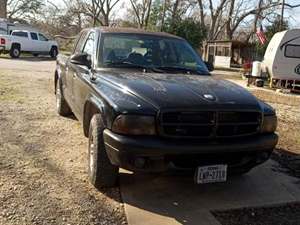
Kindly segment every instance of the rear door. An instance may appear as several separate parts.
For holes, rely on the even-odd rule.
[[[28,32],[22,31],[14,31],[12,34],[13,37],[17,37],[15,38],[13,38],[13,42],[17,42],[17,43],[21,44],[21,51],[32,51],[33,47],[30,39],[29,38]]]
[[[73,72],[73,94],[78,113],[80,114],[79,117],[80,119],[83,112],[84,103],[86,98],[86,93],[88,89],[89,91],[88,85],[90,82],[90,69],[85,66],[81,66],[77,65],[78,66],[73,67],[72,74]],[[95,43],[96,37],[95,39],[96,33],[92,30],[87,36],[84,43],[81,53],[86,53],[91,56],[91,60],[95,54]]]
[[[70,56],[65,67],[65,80],[63,80],[64,86],[63,88],[64,94],[69,104],[71,105],[72,109],[76,108],[75,105],[73,93],[73,78],[74,72],[76,69],[76,65],[71,63],[70,60]],[[85,38],[86,38],[87,32],[85,31],[83,31],[76,42],[74,50],[72,54],[77,54],[81,52],[83,47]]]

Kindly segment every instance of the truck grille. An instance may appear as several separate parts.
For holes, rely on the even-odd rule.
[[[231,137],[246,136],[255,134],[259,132],[261,125],[261,121],[262,116],[261,112],[243,112],[237,111],[233,112],[223,111],[214,111],[180,112],[175,112],[163,112],[160,114],[159,127],[160,132],[162,136],[173,137],[202,138],[222,138]]]

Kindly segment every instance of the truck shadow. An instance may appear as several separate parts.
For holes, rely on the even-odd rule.
[[[37,57],[31,56],[22,56],[21,54],[20,58],[14,59],[13,59],[8,56],[0,56],[1,59],[6,60],[23,61],[33,62],[48,61],[54,61],[56,60],[52,58],[47,56],[41,56]]]
[[[300,190],[297,183],[300,179],[289,177],[282,173],[275,172],[271,169],[278,164],[271,160],[264,165],[260,166],[244,176],[238,176],[230,177],[226,183],[199,185],[194,184],[193,180],[193,176],[172,176],[168,174],[160,176],[151,175],[131,174],[124,172],[121,173],[121,193],[128,216],[129,223],[137,219],[153,217],[153,221],[160,218],[169,218],[160,224],[166,223],[169,219],[174,219],[181,224],[195,225],[198,224],[215,224],[215,219],[210,212],[214,210],[222,210],[245,207],[252,207],[275,204],[300,200]],[[155,222],[144,223],[148,225],[156,224]]]

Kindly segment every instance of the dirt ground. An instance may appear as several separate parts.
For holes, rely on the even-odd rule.
[[[0,225],[56,224],[61,225],[101,224],[105,225],[114,224],[127,224],[122,203],[120,199],[120,193],[118,188],[109,190],[98,191],[89,184],[86,174],[87,141],[84,137],[81,127],[78,121],[57,116],[55,109],[55,101],[53,90],[52,74],[55,67],[55,61],[43,60],[35,63],[29,62],[33,59],[20,60],[13,62],[7,59],[0,59]]]
[[[47,224],[68,225],[101,224],[105,225],[114,224],[127,224],[119,189],[104,190],[98,191],[89,184],[86,173],[87,140],[83,135],[82,128],[78,121],[73,118],[62,118],[57,115],[55,109],[55,98],[53,92],[53,79],[52,75],[55,68],[55,62],[47,59],[38,59],[28,58],[20,60],[0,59],[0,225],[14,225]],[[273,97],[274,93],[268,93],[252,90],[259,98],[266,100],[275,107],[279,116],[279,122],[278,131],[281,138],[277,148],[300,154],[300,103],[299,98],[288,102],[285,97]]]
[[[274,91],[263,91],[256,89],[251,89],[251,92],[259,98],[263,100],[275,108],[278,118],[278,127],[277,132],[279,135],[279,142],[276,149],[280,150],[285,151],[297,154],[300,154],[300,95],[291,95],[275,93]]]

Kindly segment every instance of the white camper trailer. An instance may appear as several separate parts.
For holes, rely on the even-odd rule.
[[[281,88],[283,87],[295,90],[300,89],[300,29],[293,29],[277,33],[274,35],[269,44],[265,53],[263,64],[264,69],[266,73],[270,76],[271,80],[271,86],[274,87],[275,86]]]
[[[16,22],[11,22],[6,19],[0,18],[0,34],[5,35],[9,35],[14,30],[24,30],[37,32],[38,30],[27,24],[24,24]]]

